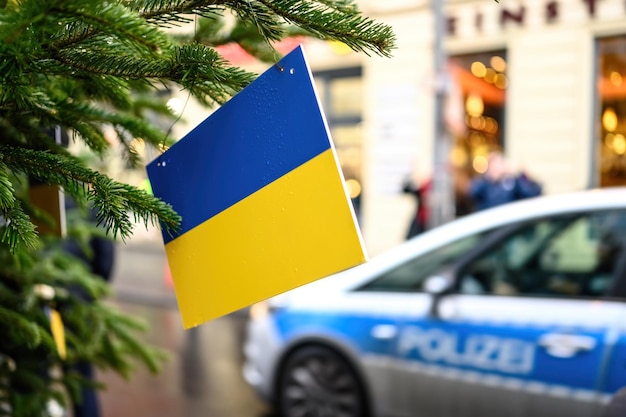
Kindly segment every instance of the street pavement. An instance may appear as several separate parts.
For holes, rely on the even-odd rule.
[[[242,352],[242,342],[245,324],[245,312],[238,312],[209,322],[190,330],[184,330],[177,307],[174,292],[165,280],[165,268],[166,262],[162,244],[151,242],[118,245],[114,276],[112,283],[114,291],[112,302],[123,311],[142,318],[148,323],[150,330],[142,337],[146,342],[164,349],[170,354],[158,375],[152,375],[141,364],[128,382],[112,372],[100,372],[97,377],[107,385],[107,390],[99,393],[103,417],[131,416],[136,417],[269,417],[269,411],[243,379],[241,374]]]

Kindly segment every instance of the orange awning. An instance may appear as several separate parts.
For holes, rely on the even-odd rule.
[[[616,100],[626,98],[626,82],[622,82],[620,85],[616,85],[607,77],[603,77],[598,80],[597,89],[598,87],[599,95],[603,100]]]
[[[464,96],[475,94],[480,96],[486,104],[498,106],[503,106],[505,101],[505,90],[499,88],[485,81],[481,78],[475,76],[469,71],[457,65],[452,64],[450,67],[450,72],[454,80],[458,85]]]

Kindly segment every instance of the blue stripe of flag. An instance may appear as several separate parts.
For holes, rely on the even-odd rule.
[[[162,155],[147,165],[148,175],[155,195],[171,205],[182,217],[181,229],[174,235],[163,234],[166,243],[190,230],[330,148],[323,117],[320,112],[302,49],[298,47],[221,107]],[[305,131],[306,140],[301,140]]]

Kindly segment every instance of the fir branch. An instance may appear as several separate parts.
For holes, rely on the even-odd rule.
[[[48,48],[52,50],[56,50],[63,49],[82,42],[82,41],[98,34],[98,30],[91,25],[89,25],[79,20],[68,20],[62,23],[63,29],[58,31],[50,36],[50,41]]]
[[[79,135],[88,147],[99,157],[103,156],[106,151],[109,147],[109,144],[103,134],[100,123],[95,123],[87,117],[85,112],[70,112],[66,106],[65,112],[61,113],[57,119],[60,125],[61,124],[72,129],[75,134]]]
[[[44,333],[37,324],[26,317],[20,312],[0,306],[0,326],[11,333],[12,337],[26,343],[25,346],[31,350],[39,346],[44,341]]]
[[[101,357],[97,356],[93,358],[94,363],[104,368],[105,367],[112,369],[124,378],[128,380],[133,369],[130,359],[125,353],[127,352],[122,351],[114,340],[111,334],[106,334],[102,340],[102,350]]]
[[[203,45],[193,44],[174,48],[171,55],[163,55],[156,59],[148,59],[138,58],[134,56],[106,55],[108,52],[96,50],[85,50],[67,49],[58,52],[56,59],[81,71],[118,77],[126,77],[137,79],[154,78],[178,83],[195,94],[203,101],[209,103],[213,102],[222,103],[254,79],[254,75],[238,68],[228,66],[227,62],[213,49]]]
[[[64,64],[88,73],[106,75],[117,77],[125,77],[137,79],[146,78],[168,78],[171,74],[172,63],[160,57],[156,59],[149,57],[122,55],[115,53],[109,49],[105,50],[95,49],[71,48],[66,48],[55,53],[54,57]]]
[[[144,363],[151,372],[158,372],[161,363],[170,356],[163,350],[147,346],[137,341],[132,332],[144,332],[148,329],[145,321],[120,313],[116,308],[99,303],[95,308],[99,315],[104,318],[107,331],[103,338],[102,349],[96,357],[96,361],[100,366],[113,368],[124,377],[128,377],[134,367],[130,359],[137,359]]]
[[[38,263],[34,266],[32,274],[36,277],[36,282],[51,285],[55,288],[55,301],[60,304],[65,304],[69,298],[75,297],[75,294],[63,290],[71,287],[77,289],[89,298],[94,300],[101,299],[111,294],[111,289],[106,282],[89,272],[83,262],[77,261],[76,257],[65,252],[57,245],[61,242],[48,243],[48,251],[46,256],[41,256]],[[80,312],[79,316],[87,317],[90,314],[81,299],[77,305],[84,310]],[[71,238],[75,237],[75,231],[73,226],[68,232]],[[86,236],[83,240],[88,240]],[[84,319],[80,321],[84,324]]]
[[[128,214],[132,212],[136,218],[141,218],[145,220],[145,224],[151,223],[156,225],[160,222],[166,229],[171,230],[177,228],[181,218],[172,210],[171,206],[135,187],[117,182],[108,177],[86,167],[77,159],[45,152],[22,148],[9,147],[0,145],[0,161],[15,172],[21,172],[31,177],[36,178],[47,183],[61,186],[72,194],[80,196],[82,188],[86,185],[89,189],[89,200],[93,202],[98,210],[98,224],[102,224],[108,230],[112,232],[113,237],[119,236],[124,239],[131,235],[133,225]]]
[[[346,14],[355,14],[359,13],[359,9],[357,3],[353,0],[315,0],[319,3],[324,5],[329,8],[341,13]]]
[[[0,163],[0,210],[5,210],[9,209],[15,205],[16,198],[15,197],[15,190],[12,183],[9,178],[5,173],[8,172],[6,166]]]
[[[197,21],[195,29],[192,33],[183,33],[174,35],[174,39],[181,43],[188,43],[192,41],[198,43],[211,46],[218,46],[229,42],[228,37],[223,35],[226,29],[226,22],[223,16],[219,16],[211,19],[204,18]]]
[[[149,144],[156,146],[163,144],[164,140],[164,132],[136,114],[107,110],[82,102],[67,101],[59,105],[56,122],[67,130],[74,131],[92,150],[101,155],[111,146],[104,136],[102,129],[105,126],[112,126],[123,136],[139,137],[143,139]],[[172,145],[170,141],[165,141],[168,145]]]
[[[5,229],[1,241],[6,244],[11,252],[15,253],[19,248],[23,248],[27,250],[32,250],[36,248],[39,242],[35,227],[30,218],[23,210],[20,203],[16,200],[15,204],[7,209],[0,211],[0,214],[4,217]]]
[[[14,197],[15,190],[7,174],[9,170],[7,166],[0,162],[0,215],[4,224],[4,231],[1,241],[8,245],[10,251],[15,252],[18,247],[24,247],[30,250],[34,249],[37,245],[38,241],[34,225],[31,221],[29,217],[24,211],[19,201]]]
[[[9,45],[13,43],[25,33],[27,28],[45,17],[45,12],[41,6],[31,1],[12,1],[7,3],[6,6],[0,9],[0,25],[4,28],[0,33],[0,44]]]
[[[224,7],[232,10],[241,20],[252,24],[268,45],[285,37],[286,30],[281,18],[306,30],[308,34],[327,40],[339,40],[356,51],[367,53],[371,51],[383,56],[389,56],[391,51],[395,46],[395,36],[390,27],[361,16],[357,4],[352,0],[320,0],[312,1],[290,0],[234,0],[214,1],[208,0],[185,1],[145,0],[132,2],[132,7],[148,20],[161,23],[173,20],[184,23],[190,21],[186,16],[192,14],[209,17],[215,19],[222,15]]]
[[[128,166],[135,168],[139,167],[142,163],[142,157],[134,146],[132,141],[128,140],[127,136],[127,132],[122,129],[118,126],[114,126],[113,128],[115,132],[122,150],[120,155]],[[139,137],[138,140],[144,140],[143,138]]]
[[[237,15],[243,21],[251,22],[257,29],[262,37],[269,43],[273,41],[278,41],[282,39],[284,35],[283,26],[278,14],[270,7],[262,2],[256,0],[252,1],[244,0],[227,0],[228,5]]]
[[[96,33],[105,33],[140,50],[147,50],[155,52],[160,52],[164,45],[168,45],[168,37],[154,26],[146,25],[143,19],[127,7],[117,2],[100,2],[98,8],[87,8],[78,2],[59,1],[50,8],[49,13],[53,18],[58,19],[55,15],[62,16],[64,20],[68,22],[79,21],[94,28]],[[83,47],[91,46],[81,42]],[[69,45],[66,38],[64,45]],[[77,45],[76,41],[72,45]]]
[[[128,317],[122,317],[109,308],[104,315],[109,318],[108,323],[109,333],[115,337],[117,348],[133,355],[137,359],[141,360],[151,372],[156,373],[159,371],[161,362],[169,357],[163,350],[151,348],[136,340],[131,331],[142,330],[146,331],[146,325],[136,320],[128,320]]]
[[[206,100],[206,96],[218,103],[223,103],[255,79],[255,75],[239,68],[227,66],[227,62],[214,50],[203,45],[194,44],[192,45],[184,45],[176,50],[176,61],[179,65],[180,76],[177,81],[203,102],[211,105],[211,100]]]
[[[40,88],[35,87],[25,80],[12,80],[12,84],[2,87],[0,99],[0,108],[4,108],[15,113],[21,113],[22,117],[27,114],[33,112],[47,114],[51,114],[54,112],[55,102],[48,94],[48,92]]]
[[[344,0],[338,3],[329,1],[316,1],[286,0],[275,1],[271,0],[257,0],[265,5],[268,9],[281,16],[287,21],[296,25],[308,31],[320,39],[341,41],[354,50],[367,54],[371,51],[383,56],[390,56],[390,52],[395,46],[395,35],[390,27],[354,13],[358,9],[350,6],[350,1]]]
[[[129,2],[128,7],[149,22],[162,26],[167,27],[188,23],[193,21],[192,15],[196,15],[209,18],[215,17],[219,15],[223,12],[224,8],[221,1],[211,0],[212,1],[202,0],[133,0]]]
[[[116,109],[123,111],[132,109],[134,100],[129,80],[118,77],[100,74],[98,75],[86,72],[82,72],[71,78],[67,78],[67,66],[63,66],[57,60],[47,60],[45,64],[42,64],[42,70],[47,73],[49,80],[52,76],[58,82],[58,86],[55,90],[55,100],[59,103],[73,103],[85,100],[94,103],[102,103],[107,104]]]

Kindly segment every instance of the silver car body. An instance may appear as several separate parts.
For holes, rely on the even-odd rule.
[[[363,381],[373,416],[520,416],[599,416],[616,390],[626,383],[626,303],[617,298],[504,296],[468,291],[437,294],[436,286],[448,279],[445,268],[430,277],[431,292],[360,291],[375,278],[469,236],[478,236],[474,244],[478,246],[495,230],[571,214],[626,210],[626,189],[603,189],[531,199],[467,216],[423,234],[359,266],[280,295],[253,307],[245,347],[244,377],[268,402],[274,398],[277,377],[283,360],[296,347],[312,343],[330,346],[350,361]]]

